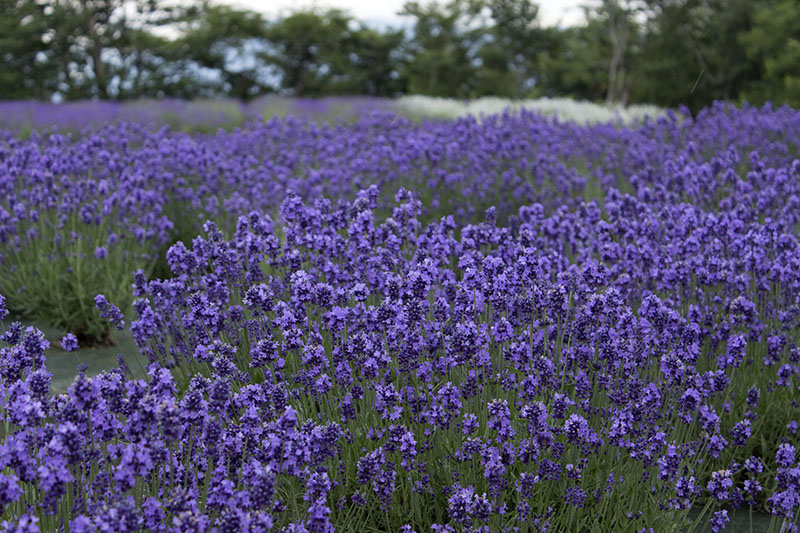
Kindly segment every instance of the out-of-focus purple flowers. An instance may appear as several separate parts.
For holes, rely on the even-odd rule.
[[[101,317],[110,321],[118,330],[122,330],[124,328],[125,322],[123,315],[119,308],[107,301],[104,295],[98,294],[94,299],[97,309],[101,312]]]
[[[77,337],[71,333],[67,333],[60,341],[60,345],[63,350],[68,351],[73,351],[78,350],[79,346]]]

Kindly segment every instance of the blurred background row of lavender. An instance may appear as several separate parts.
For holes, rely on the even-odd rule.
[[[111,123],[126,122],[157,126],[168,126],[175,131],[211,133],[221,129],[229,130],[262,119],[293,117],[320,122],[353,121],[376,112],[390,113],[414,120],[425,118],[454,118],[471,115],[480,118],[508,111],[515,112],[525,109],[564,120],[585,123],[620,121],[629,124],[643,121],[645,117],[656,118],[664,115],[664,110],[653,105],[609,106],[561,98],[555,99],[514,100],[488,97],[470,101],[430,97],[418,95],[397,98],[359,97],[294,98],[269,95],[246,102],[230,99],[179,100],[179,99],[116,101],[80,101],[60,103],[29,101],[14,101],[0,102],[0,126],[26,137],[34,130],[47,130],[53,128],[59,131],[77,133]]]

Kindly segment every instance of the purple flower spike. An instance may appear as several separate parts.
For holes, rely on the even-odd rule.
[[[63,350],[70,352],[75,351],[79,349],[78,340],[76,336],[71,333],[67,333],[60,341],[60,345]]]
[[[790,468],[794,466],[795,460],[796,448],[790,444],[786,443],[782,443],[779,447],[777,454],[777,462],[780,467],[786,468]]]
[[[308,524],[308,531],[311,533],[333,533],[334,528],[329,519],[330,509],[324,504],[322,500],[318,500],[313,503],[309,509],[310,518]]]
[[[725,530],[729,521],[728,513],[727,510],[720,510],[722,511],[715,512],[713,516],[710,521],[711,529],[712,533],[717,533],[717,532]]]
[[[707,487],[708,490],[714,498],[720,501],[724,501],[728,499],[730,495],[730,490],[733,486],[733,482],[730,477],[731,473],[729,470],[721,470],[712,472],[711,480],[708,482]]]
[[[19,519],[15,525],[13,522],[3,521],[0,525],[0,530],[4,533],[39,533],[40,529],[38,525],[39,519],[32,514],[23,514]]]
[[[96,307],[100,310],[102,318],[107,319],[121,331],[124,327],[125,323],[123,314],[116,306],[107,301],[104,295],[98,294],[94,299]]]

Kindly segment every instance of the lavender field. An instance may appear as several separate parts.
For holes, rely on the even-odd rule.
[[[210,112],[181,107],[182,122],[210,126],[183,131],[156,117],[119,116],[103,123],[101,107],[82,116],[34,120],[23,112],[0,129],[0,315],[0,385],[3,421],[0,449],[0,532],[315,532],[671,532],[727,530],[733,515],[747,517],[748,531],[797,532],[800,528],[800,110],[716,104],[693,117],[686,111],[641,121],[584,123],[547,117],[525,109],[479,118],[425,119],[377,106],[347,120],[326,121],[297,112],[263,121],[243,110],[233,126]],[[130,336],[115,370],[92,373],[80,368],[64,394],[53,388],[44,353],[70,353],[114,344],[121,333]],[[29,322],[36,320],[64,332],[56,347]],[[141,373],[130,367],[141,359],[150,362]]]

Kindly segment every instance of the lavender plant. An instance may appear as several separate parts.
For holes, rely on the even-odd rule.
[[[431,498],[429,509],[454,509],[442,523],[465,526],[482,522],[466,511],[480,494],[489,495],[490,530],[520,526],[504,515],[509,508],[526,510],[509,516],[547,515],[556,530],[653,527],[658,531],[679,523],[691,504],[742,506],[746,470],[736,459],[757,454],[765,463],[777,455],[781,446],[796,438],[791,411],[797,407],[796,386],[779,376],[796,373],[795,355],[777,372],[765,345],[778,342],[759,319],[755,305],[739,295],[724,310],[751,335],[736,334],[717,308],[707,313],[728,331],[727,346],[708,348],[713,335],[647,290],[613,287],[614,272],[600,261],[585,257],[579,268],[557,252],[539,253],[524,225],[517,239],[494,224],[491,210],[484,224],[462,228],[460,242],[447,220],[424,227],[416,220],[421,206],[403,191],[392,217],[378,226],[369,208],[374,188],[349,205],[305,207],[297,198],[284,203],[281,214],[286,244],[278,249],[270,220],[241,217],[235,239],[226,243],[212,225],[207,238],[172,250],[174,279],[139,286],[149,300],[136,301],[140,319],[132,325],[138,344],[154,363],[173,368],[177,376],[204,375],[214,381],[227,374],[230,388],[283,383],[307,420],[345,424],[350,452],[344,459],[339,484],[357,492],[393,463],[392,481],[404,477],[413,495],[382,493],[380,481],[372,484],[375,510],[398,513],[379,528],[397,524],[416,510],[402,505]],[[760,412],[754,391],[769,390],[776,405],[792,406],[789,411]],[[402,439],[422,445],[413,457],[428,468],[421,470],[403,452]],[[795,512],[771,507],[778,516],[791,520]],[[418,516],[417,526],[430,527],[431,516]],[[629,298],[642,302],[636,312],[624,302]],[[750,437],[765,434],[776,440],[755,442]],[[520,499],[520,479],[531,483]],[[746,360],[748,342],[756,357]],[[333,488],[334,500],[348,495]],[[768,502],[750,499],[752,507]]]
[[[162,272],[154,277],[146,262],[123,261],[134,277],[112,278],[129,293],[103,282],[88,301],[102,326],[128,324],[139,348],[150,360],[146,380],[135,380],[125,367],[93,377],[80,373],[65,395],[50,395],[42,335],[15,322],[2,335],[0,374],[4,423],[0,449],[3,529],[33,531],[690,531],[706,521],[714,532],[724,530],[735,510],[765,511],[773,515],[772,532],[798,531],[800,464],[798,457],[800,276],[796,210],[800,184],[795,110],[714,107],[693,120],[668,117],[633,128],[567,125],[528,113],[418,125],[378,114],[355,123],[320,127],[293,118],[206,138],[137,129],[107,129],[100,140],[77,139],[76,147],[114,140],[130,174],[119,190],[137,197],[132,213],[174,213],[151,221],[145,254],[164,248]],[[24,205],[36,199],[19,181],[2,229],[19,251],[43,242],[27,235]],[[0,165],[48,177],[66,143],[40,166],[28,164],[45,138],[24,146],[9,138]],[[135,220],[115,211],[97,226]],[[30,268],[34,256],[19,256],[7,268]],[[2,287],[10,305],[23,278]],[[94,268],[114,251],[83,255]],[[67,335],[60,344],[73,350],[77,337]],[[113,187],[102,192],[127,205]],[[186,224],[178,242],[174,223]],[[131,301],[133,321],[122,316]]]
[[[5,132],[0,162],[2,201],[0,205],[0,287],[15,312],[58,325],[90,342],[107,339],[107,330],[90,301],[101,292],[128,312],[130,272],[140,269],[163,276],[169,273],[164,257],[168,246],[177,241],[189,242],[209,217],[231,231],[237,214],[253,210],[275,214],[283,197],[292,192],[310,201],[324,197],[352,199],[358,190],[374,183],[379,189],[379,216],[389,215],[393,194],[402,187],[421,192],[424,222],[452,214],[457,223],[477,222],[487,208],[494,205],[499,222],[515,227],[514,213],[522,206],[540,204],[548,214],[560,208],[575,209],[582,199],[602,201],[610,190],[617,189],[645,199],[661,197],[672,203],[686,201],[703,208],[716,205],[732,187],[740,194],[768,193],[758,173],[742,184],[733,179],[762,164],[785,169],[797,147],[797,138],[779,138],[781,132],[795,131],[796,113],[789,109],[742,109],[733,114],[718,106],[692,120],[670,115],[628,130],[608,123],[588,127],[555,121],[527,111],[476,120],[472,118],[416,124],[392,114],[371,114],[356,122],[325,125],[291,118],[250,124],[244,130],[192,136],[130,123],[117,123],[73,138],[55,133],[35,133],[24,142]],[[789,200],[797,196],[790,179],[780,185]],[[742,150],[762,149],[758,161],[742,155]],[[708,190],[697,190],[696,174],[710,177],[701,181]],[[772,200],[758,199],[765,206]]]

